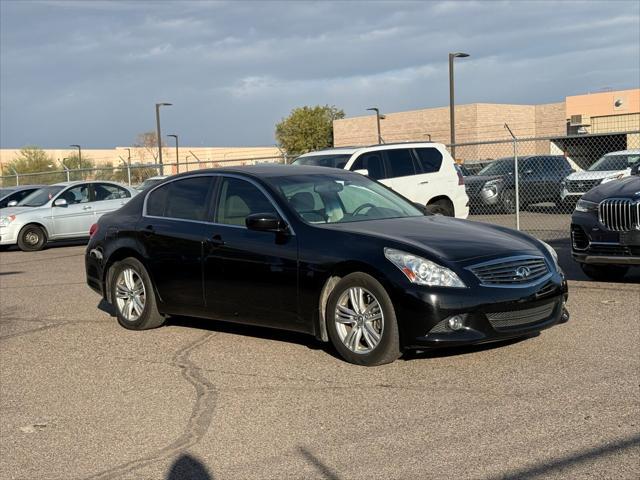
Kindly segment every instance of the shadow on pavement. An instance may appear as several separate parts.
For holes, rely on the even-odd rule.
[[[213,476],[209,472],[205,465],[191,455],[186,454],[182,454],[172,465],[166,478],[166,480],[213,480]]]
[[[494,477],[491,477],[487,480],[502,480],[515,479],[524,480],[538,478],[545,478],[553,472],[557,472],[591,460],[610,455],[615,455],[640,446],[640,434],[601,446],[583,450],[567,456],[551,459],[540,464],[518,470],[508,472],[502,475]],[[572,478],[570,474],[564,472],[567,478]],[[612,470],[612,477],[618,476]]]
[[[306,460],[318,470],[322,477],[331,480],[340,480],[340,478],[336,472],[324,463],[314,455],[307,449],[303,447],[299,447],[299,451]]]

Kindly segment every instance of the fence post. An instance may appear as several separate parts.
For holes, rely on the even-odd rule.
[[[16,186],[19,186],[19,175],[15,168],[11,167],[10,167],[14,174],[15,174],[16,180]]]
[[[520,230],[520,213],[519,190],[519,165],[517,153],[517,139],[507,124],[505,123],[504,127],[506,128],[513,139],[514,164],[515,188],[515,210],[516,230]]]

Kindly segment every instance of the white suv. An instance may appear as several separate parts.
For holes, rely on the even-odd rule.
[[[381,182],[414,202],[426,206],[429,212],[466,219],[469,213],[468,200],[464,185],[464,177],[444,146],[436,143],[419,142],[419,143],[384,144],[365,147],[335,148],[303,154],[294,161],[293,165],[311,165],[338,168],[359,172]]]

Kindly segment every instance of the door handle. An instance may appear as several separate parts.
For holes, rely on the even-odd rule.
[[[430,181],[426,180],[419,183],[420,184],[428,184],[429,182]]]
[[[217,234],[216,233],[209,241],[209,243],[214,246],[223,246],[226,244],[222,239],[221,235]]]
[[[93,208],[90,206],[85,206],[84,205],[83,210],[90,210]]]

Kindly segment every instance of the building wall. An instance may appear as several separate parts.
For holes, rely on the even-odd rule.
[[[566,97],[566,114],[568,119],[573,115],[583,115],[583,123],[589,123],[590,117],[596,117],[634,113],[640,112],[640,89],[625,90],[595,93],[586,94]],[[620,105],[615,104],[618,101]]]

